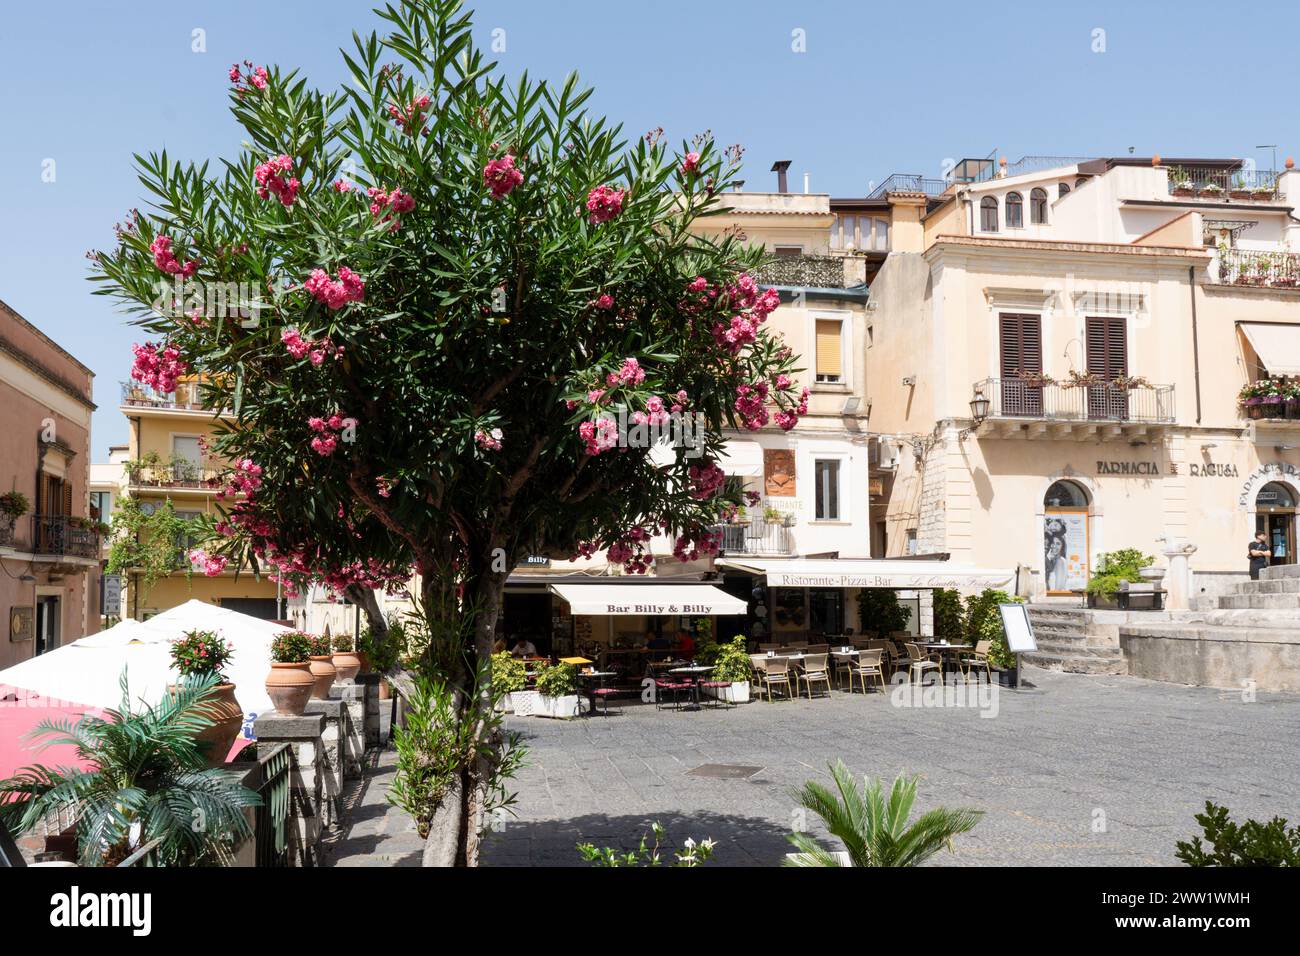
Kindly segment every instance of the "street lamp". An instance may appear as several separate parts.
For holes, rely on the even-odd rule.
[[[977,424],[987,418],[990,404],[989,400],[984,394],[982,389],[977,389],[975,395],[970,402],[971,413],[973,421]]]

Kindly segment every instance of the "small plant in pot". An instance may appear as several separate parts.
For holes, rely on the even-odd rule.
[[[348,633],[334,636],[332,644],[332,662],[336,668],[338,683],[352,683],[362,668],[362,662],[355,649],[355,642],[353,636]]]
[[[499,709],[510,711],[515,710],[513,695],[525,691],[527,680],[526,674],[527,670],[525,663],[504,651],[491,655],[491,684],[493,695]]]
[[[713,663],[712,680],[722,682],[729,682],[731,686],[714,690],[717,697],[732,703],[742,703],[750,701],[750,673],[751,663],[748,655],[745,637],[738,635],[729,642],[719,645]]]
[[[289,631],[278,635],[273,639],[271,647],[271,671],[266,680],[266,689],[278,714],[298,716],[303,714],[315,684],[315,679],[311,672],[309,658],[313,649],[312,636],[298,631]]]
[[[311,695],[313,699],[327,700],[330,696],[330,690],[337,676],[337,670],[332,661],[332,654],[329,637],[321,635],[308,635],[310,642],[309,668],[314,680],[314,687]]]
[[[9,544],[13,539],[13,531],[17,519],[28,513],[30,506],[28,498],[19,491],[11,491],[0,495],[0,544]]]
[[[1107,552],[1100,555],[1097,569],[1087,582],[1086,589],[1090,607],[1105,607],[1118,606],[1114,600],[1122,582],[1139,583],[1142,579],[1142,571],[1154,563],[1154,557],[1143,553],[1136,549],[1122,549],[1112,552]]]
[[[578,716],[580,703],[577,693],[578,685],[577,669],[572,665],[563,663],[552,665],[546,662],[539,662],[536,669],[536,689],[540,697],[541,711],[551,716],[564,718]]]
[[[214,631],[196,630],[187,631],[180,639],[172,642],[170,652],[173,666],[180,676],[182,686],[194,685],[212,678],[218,681],[207,698],[198,705],[200,712],[212,722],[194,735],[203,750],[210,766],[221,766],[242,729],[243,711],[235,696],[235,685],[225,679],[223,670],[233,657],[233,650],[228,642]]]

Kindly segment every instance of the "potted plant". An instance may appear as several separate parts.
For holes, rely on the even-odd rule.
[[[12,543],[14,527],[17,519],[30,511],[30,504],[28,498],[20,492],[14,490],[0,495],[0,545]]]
[[[497,701],[497,708],[508,712],[514,712],[529,708],[515,708],[515,696],[526,693],[526,666],[523,661],[515,658],[507,652],[502,651],[492,655],[491,662],[492,669],[491,676],[493,694]]]
[[[1230,193],[1231,198],[1237,200],[1244,200],[1253,198],[1253,188],[1248,184],[1243,176],[1237,176],[1234,180]]]
[[[1258,185],[1251,190],[1252,196],[1250,197],[1256,201],[1270,201],[1274,198],[1275,190],[1274,186],[1262,185]]]
[[[750,661],[747,650],[745,636],[737,636],[728,643],[716,645],[717,651],[714,657],[712,676],[713,680],[730,682],[730,687],[709,690],[713,696],[731,703],[744,703],[750,701]]]
[[[311,695],[313,699],[328,700],[330,695],[330,690],[337,676],[337,670],[333,664],[329,638],[321,635],[307,635],[310,643],[309,669],[314,679],[314,687]]]
[[[1021,599],[1015,597],[1002,590],[990,588],[966,598],[967,643],[975,647],[982,641],[990,642],[988,657],[990,664],[999,672],[999,682],[1006,686],[1014,686],[1019,659],[1008,647],[998,605],[1006,603],[1021,603]]]
[[[311,671],[309,658],[313,650],[311,636],[297,630],[278,634],[273,640],[271,647],[271,671],[266,680],[266,690],[274,705],[277,713],[293,716],[302,715],[316,683]]]
[[[577,693],[578,681],[576,668],[572,664],[561,663],[552,665],[547,662],[538,662],[536,669],[536,679],[535,684],[538,695],[538,712],[543,715],[565,719],[579,715],[580,699]]]
[[[195,739],[204,747],[209,766],[221,766],[242,729],[243,711],[235,696],[235,685],[224,678],[223,670],[234,654],[230,644],[216,632],[196,629],[184,633],[181,638],[172,642],[170,651],[173,666],[185,684],[191,684],[212,677],[218,680],[210,695],[200,705],[200,711],[212,721],[210,725],[196,733]],[[177,688],[174,684],[168,691],[175,693]]]
[[[1154,557],[1143,553],[1136,549],[1121,549],[1117,551],[1099,554],[1097,569],[1086,584],[1089,608],[1117,608],[1115,597],[1123,581],[1136,583],[1142,581],[1141,570],[1154,564]]]
[[[1200,187],[1200,196],[1207,198],[1221,198],[1224,192],[1223,188],[1214,183],[1206,183]]]
[[[1257,381],[1244,386],[1239,393],[1239,401],[1245,410],[1248,418],[1253,419],[1259,419],[1263,417],[1263,411],[1262,407],[1263,397],[1268,385],[1267,381]]]
[[[348,634],[334,636],[332,644],[332,662],[337,672],[337,680],[341,683],[354,681],[361,668],[362,662],[355,649],[355,642],[353,636]]]
[[[1195,187],[1189,175],[1183,168],[1176,166],[1169,171],[1169,179],[1172,185],[1172,193],[1176,196],[1191,196],[1195,194]]]

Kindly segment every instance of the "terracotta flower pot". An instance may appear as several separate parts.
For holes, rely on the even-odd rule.
[[[239,737],[243,723],[243,711],[234,694],[235,688],[234,683],[220,683],[213,688],[213,694],[198,708],[214,722],[195,736],[195,740],[202,745],[206,743],[205,752],[210,767],[223,766],[235,740]],[[180,685],[169,685],[168,692],[175,692]]]
[[[337,670],[331,660],[331,655],[313,655],[309,657],[310,667],[310,672],[314,679],[314,685],[311,695],[313,699],[327,700],[330,696],[330,690],[336,678]]]
[[[336,681],[341,682],[353,681],[361,669],[361,662],[359,656],[354,652],[337,652],[332,655],[332,662],[337,672]]]
[[[385,679],[380,678],[379,687],[378,700],[390,700],[392,697],[392,691],[389,682]]]
[[[299,663],[271,663],[272,669],[266,680],[266,690],[274,705],[277,713],[282,715],[299,716],[303,714],[314,687],[315,681],[308,662]]]

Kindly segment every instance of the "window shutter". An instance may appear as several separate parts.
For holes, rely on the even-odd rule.
[[[1122,317],[1088,317],[1086,321],[1087,357],[1088,372],[1109,380],[1128,374],[1126,324]]]
[[[69,516],[73,515],[72,506],[73,503],[71,482],[64,481],[62,485],[63,499],[62,504],[63,506],[62,515]]]
[[[1000,313],[1000,326],[1001,378],[1015,377],[1017,373],[1042,374],[1041,318],[1035,315]]]
[[[838,379],[842,376],[842,349],[841,345],[842,323],[837,320],[817,320],[815,329],[816,363],[816,374],[819,380]]]

